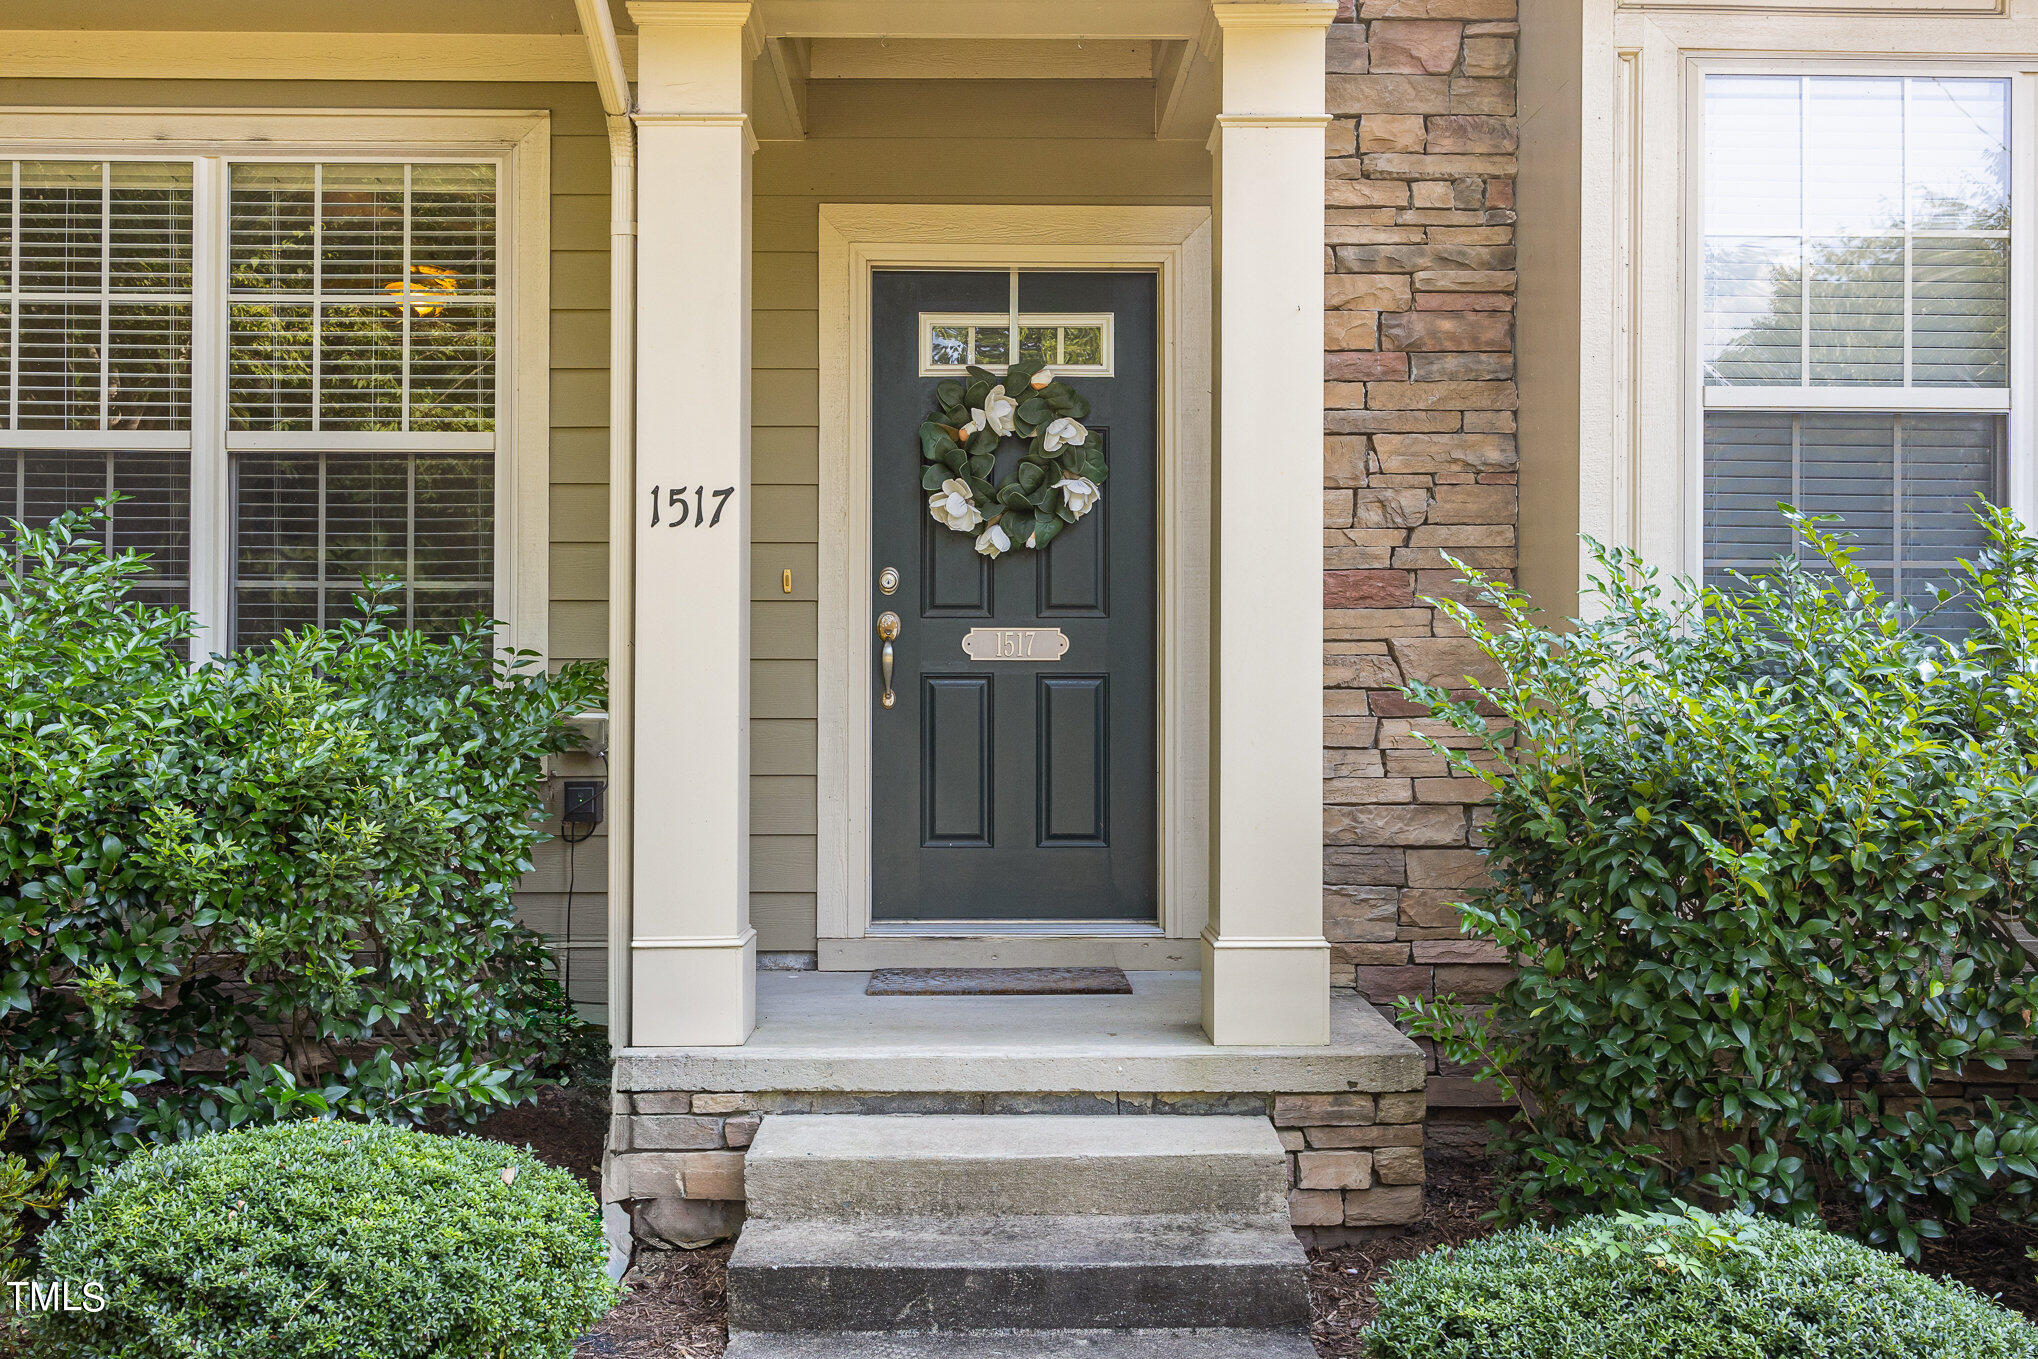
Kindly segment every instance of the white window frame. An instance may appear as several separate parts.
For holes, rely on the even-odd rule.
[[[2006,502],[2027,522],[2038,522],[2038,450],[2034,448],[2034,373],[2038,373],[2038,265],[2029,261],[2038,233],[2032,215],[2037,208],[2038,76],[2027,62],[1992,60],[1858,60],[1805,53],[1755,58],[1687,57],[1680,135],[1682,162],[1682,404],[1681,546],[1670,566],[1695,580],[1702,577],[1705,557],[1704,494],[1704,420],[1709,410],[1768,409],[1784,412],[1863,410],[1904,413],[1937,411],[1992,412],[2006,415]],[[1704,380],[1705,91],[1708,75],[1930,77],[2004,79],[2010,82],[2010,384],[2008,388],[1809,387],[1807,370],[1800,385],[1708,387]]]
[[[494,590],[499,646],[549,655],[549,113],[541,110],[405,110],[0,108],[0,159],[184,160],[193,164],[193,260],[190,527],[191,609],[197,621],[193,661],[225,648],[232,611],[232,452],[313,445],[323,450],[369,447],[411,452],[474,446],[475,436],[455,434],[227,434],[227,290],[228,164],[245,160],[364,162],[457,160],[493,162],[498,173],[497,362],[494,481]],[[75,445],[58,431],[21,432],[0,441],[54,448]]]

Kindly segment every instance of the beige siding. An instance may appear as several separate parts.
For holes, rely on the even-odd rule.
[[[1151,87],[1140,81],[1101,90],[1057,82],[988,82],[996,107],[985,109],[974,91],[969,106],[981,124],[942,140],[896,134],[953,122],[952,86],[906,81],[827,81],[811,86],[809,140],[762,145],[755,163],[754,232],[752,918],[762,950],[812,949],[815,941],[816,567],[818,528],[818,214],[821,203],[976,202],[1207,204],[1211,160],[1201,143],[1151,140]],[[986,139],[1004,128],[1039,127],[1041,135],[1023,141]],[[1053,126],[1040,124],[1038,106],[1053,110]],[[781,591],[785,569],[793,571],[793,592]]]
[[[550,642],[553,661],[605,660],[607,644],[608,160],[602,111],[590,86],[568,84],[320,82],[0,80],[0,106],[148,107],[496,108],[549,110],[551,123],[551,299],[550,351],[551,443]],[[562,973],[574,998],[589,1014],[600,1015],[606,1003],[606,841],[600,835],[571,849],[556,840],[541,846],[518,899],[523,918],[561,945]],[[580,757],[562,772],[600,778],[600,763]],[[569,940],[568,884],[572,887]],[[548,798],[557,807],[556,783]]]

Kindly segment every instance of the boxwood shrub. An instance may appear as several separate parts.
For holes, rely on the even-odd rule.
[[[1807,1224],[1832,1205],[1857,1215],[1869,1240],[1908,1253],[1978,1212],[2028,1219],[2038,1190],[2038,1102],[2018,1095],[2038,1014],[2038,980],[2012,928],[2038,924],[2038,547],[2008,512],[1986,512],[1987,546],[1958,579],[1964,595],[1940,605],[1973,625],[1941,637],[1879,589],[1846,544],[1799,517],[1806,557],[1726,588],[1665,587],[1632,554],[1603,552],[1591,616],[1571,629],[1545,627],[1506,583],[1482,582],[1479,608],[1444,605],[1490,660],[1492,681],[1467,691],[1412,688],[1454,732],[1448,759],[1494,792],[1486,838],[1492,882],[1460,908],[1467,932],[1497,942],[1517,969],[1496,995],[1409,1004],[1404,1017],[1451,1061],[1487,1071],[1524,1111],[1503,1133],[1502,1209],[1522,1218],[1693,1201],[1707,1207],[1749,1206]],[[1961,1100],[1961,1082],[2004,1096]]]
[[[206,1131],[327,1113],[400,1122],[465,1121],[530,1095],[541,1076],[567,1068],[583,1035],[552,976],[543,939],[516,921],[513,892],[541,835],[543,757],[577,742],[564,717],[602,704],[600,673],[578,666],[552,676],[529,654],[500,655],[487,620],[475,619],[438,639],[403,629],[397,597],[370,587],[354,617],[190,666],[191,616],[132,598],[144,561],[105,553],[97,516],[76,514],[0,542],[0,1082],[34,1151],[84,1179],[138,1146]]]
[[[1750,1217],[1719,1217],[1691,1212],[1585,1218],[1557,1231],[1520,1227],[1461,1247],[1439,1249],[1396,1266],[1376,1291],[1381,1310],[1366,1335],[1371,1359],[1899,1359],[2030,1359],[2038,1354],[2038,1329],[1962,1284],[1930,1278],[1906,1267],[1894,1256],[1829,1232]]]
[[[33,1324],[39,1353],[123,1359],[559,1359],[614,1301],[598,1209],[580,1180],[511,1146],[466,1136],[440,1136],[384,1125],[318,1121],[204,1135],[130,1156],[44,1236],[39,1277],[101,1282],[111,1300],[106,1310],[49,1313]]]

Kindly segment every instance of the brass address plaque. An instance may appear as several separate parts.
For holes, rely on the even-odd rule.
[[[1069,640],[1059,628],[974,628],[963,637],[961,645],[966,655],[976,661],[1058,661],[1069,649]]]

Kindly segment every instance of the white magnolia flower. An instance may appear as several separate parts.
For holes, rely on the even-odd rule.
[[[1036,390],[1043,389],[1055,380],[1054,375],[1050,369],[1043,367],[1030,380],[1030,386]]]
[[[976,539],[974,548],[977,552],[990,558],[995,559],[1011,548],[1011,539],[1001,523],[991,523]]]
[[[989,390],[982,408],[971,408],[972,426],[987,426],[1002,437],[1014,435],[1017,400],[1007,394],[1000,383]]]
[[[971,419],[957,431],[957,440],[958,444],[966,443],[974,434],[985,427],[983,411],[973,409]]]
[[[931,516],[950,530],[967,532],[982,522],[983,516],[974,501],[967,483],[961,479],[953,478],[943,482],[940,490],[930,495],[928,501]]]
[[[1084,477],[1076,476],[1063,478],[1055,483],[1055,489],[1059,490],[1070,513],[1079,518],[1088,512],[1101,499],[1101,490],[1095,483]]]
[[[1088,439],[1088,431],[1084,425],[1071,417],[1060,417],[1049,423],[1045,430],[1044,451],[1052,453],[1065,446],[1079,446]]]

